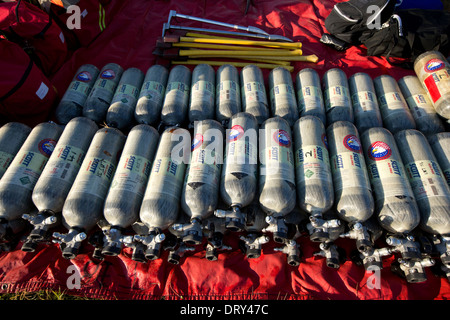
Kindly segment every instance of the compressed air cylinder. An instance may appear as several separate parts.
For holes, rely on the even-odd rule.
[[[139,96],[144,76],[143,72],[137,68],[129,68],[123,72],[122,76],[116,90],[106,115],[106,123],[111,127],[117,128],[121,130],[130,128],[134,123],[134,116],[137,100]]]
[[[50,158],[34,188],[32,196],[33,201],[40,214],[56,214],[61,212],[65,201],[83,161],[85,155],[94,135],[98,129],[98,127],[95,122],[85,117],[78,117],[73,119],[66,125]]]
[[[181,195],[186,164],[189,160],[185,160],[186,154],[183,154],[180,159],[173,156],[180,154],[176,151],[179,146],[185,145],[190,149],[191,140],[189,132],[185,129],[172,127],[167,129],[162,133],[153,164],[149,179],[140,210],[140,220],[150,229],[156,229],[163,231],[176,221],[179,211]]]
[[[265,121],[262,126],[262,133],[260,133],[260,149],[261,159],[259,183],[259,192],[260,190],[259,200],[261,207],[267,214],[275,217],[281,217],[286,215],[292,211],[296,204],[296,191],[295,178],[294,157],[292,149],[291,129],[287,121],[279,117],[273,117]]]
[[[70,259],[74,258],[77,254],[82,241],[86,238],[86,233],[97,224],[97,223],[103,216],[103,209],[106,196],[116,169],[119,157],[126,139],[125,135],[117,129],[113,128],[102,128],[96,132],[88,149],[84,160],[66,199],[62,211],[63,219],[63,223],[69,230],[68,234],[62,235],[54,232],[53,236],[60,239],[65,245],[63,249],[63,257]]]
[[[194,129],[194,133],[191,150],[191,160],[186,170],[185,179],[181,195],[181,206],[183,210],[190,218],[191,222],[196,221],[200,223],[211,215],[217,207],[219,198],[220,178],[223,160],[223,143],[224,131],[222,126],[219,122],[209,119],[196,122]],[[192,232],[191,240],[195,242],[201,242],[200,231],[195,236]]]
[[[256,119],[253,115],[244,112],[240,112],[231,117],[228,129],[226,135],[226,148],[220,184],[220,195],[225,204],[233,208],[242,208],[247,206],[252,202],[255,197],[257,189],[258,151],[258,124]]]
[[[222,123],[227,121],[235,114],[241,112],[241,99],[240,86],[239,73],[236,67],[226,64],[220,67],[219,67],[216,73],[216,120]]]
[[[0,219],[4,219],[8,221],[19,218],[24,214],[28,213],[32,210],[33,206],[31,195],[34,188],[49,158],[52,153],[63,130],[60,126],[54,123],[47,122],[36,125],[32,130],[16,155],[0,181]]]
[[[450,187],[450,132],[442,132],[437,134],[436,134],[429,137],[429,142],[434,154],[446,180],[449,187]]]
[[[371,127],[383,127],[382,119],[372,79],[368,74],[361,72],[352,75],[349,79],[349,87],[352,100],[353,109],[355,124],[360,134]]]
[[[352,104],[348,84],[347,75],[340,69],[334,68],[329,70],[324,74],[322,83],[323,87],[326,113],[327,125],[328,125],[337,121],[347,121],[354,122],[354,117]]]
[[[293,130],[295,157],[296,185],[298,204],[300,208],[309,213],[314,215],[323,213],[331,209],[334,199],[333,183],[329,159],[326,131],[322,120],[315,116],[307,115],[300,118],[294,125]]]
[[[151,167],[159,140],[159,134],[153,127],[144,124],[140,124],[131,129],[126,140],[122,153],[105,201],[104,210],[104,217],[111,227],[107,234],[107,240],[102,253],[109,255],[116,255],[120,253],[122,246],[121,242],[122,232],[138,220],[140,209],[150,173]]]
[[[194,121],[199,121],[207,119],[214,119],[215,113],[215,71],[209,64],[199,64],[194,69],[192,74],[189,109],[188,114],[189,122],[193,125]]]
[[[410,111],[403,95],[396,81],[392,76],[387,75],[383,75],[374,79],[374,85],[377,96],[378,97],[379,107],[382,117],[383,126],[389,130],[393,134],[399,131],[407,129],[415,129],[416,127],[414,119]]]
[[[289,125],[292,127],[299,117],[298,107],[292,80],[291,74],[285,67],[278,67],[269,72],[269,83],[270,103],[272,115],[281,117],[288,121]]]
[[[147,70],[140,92],[135,111],[135,120],[139,123],[151,125],[156,125],[160,118],[164,95],[169,72],[168,72],[167,68],[161,65],[153,65]]]
[[[112,100],[118,84],[123,72],[123,68],[119,65],[115,63],[108,63],[101,69],[93,87],[87,99],[83,108],[83,115],[98,123],[103,122],[106,118],[106,114]]]
[[[244,112],[247,112],[255,116],[260,125],[269,118],[269,106],[264,82],[263,73],[259,67],[250,64],[244,67],[241,71],[240,77],[241,81],[242,108]]]
[[[84,106],[87,98],[97,78],[99,72],[98,68],[90,64],[85,64],[78,69],[69,86],[64,94],[55,111],[55,116],[58,122],[62,124],[67,124],[71,119],[82,115]]]
[[[300,70],[296,77],[296,88],[299,112],[300,117],[309,115],[318,117],[325,126],[326,123],[326,116],[324,103],[323,98],[323,93],[321,87],[320,79],[317,72],[314,69],[308,68]]]
[[[396,141],[406,170],[406,174],[408,178],[421,214],[420,227],[428,233],[443,235],[450,234],[450,189],[445,180],[445,178],[434,154],[424,134],[417,130],[410,129],[398,132],[395,136]]]
[[[420,213],[407,177],[405,171],[399,151],[393,135],[385,128],[380,128],[376,127],[367,130],[360,135],[372,189],[374,193],[375,207],[374,213],[383,228],[390,232],[397,233],[407,233],[414,229],[419,224],[420,218]]]
[[[31,131],[31,128],[24,124],[16,122],[10,122],[0,127],[0,180],[3,175],[11,163],[17,153],[25,141]]]
[[[445,119],[450,119],[450,64],[446,59],[443,54],[437,51],[428,51],[418,56],[414,62],[414,68],[415,72],[423,86],[427,91],[437,113]]]
[[[427,136],[436,133],[445,131],[444,124],[437,114],[426,92],[420,83],[419,79],[415,76],[405,76],[398,81],[398,84],[409,107],[416,124],[417,129],[419,130]]]
[[[186,120],[189,104],[189,99],[191,84],[191,71],[185,66],[181,65],[177,65],[170,70],[161,113],[161,120],[164,124],[169,126],[182,125]]]
[[[337,121],[327,127],[327,134],[334,188],[336,210],[340,218],[352,224],[358,222],[363,222],[370,218],[374,211],[374,201],[371,188],[358,131],[355,125],[347,121]]]

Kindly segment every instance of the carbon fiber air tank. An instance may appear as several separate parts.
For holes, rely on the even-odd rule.
[[[107,63],[100,71],[96,81],[89,95],[86,100],[83,110],[83,116],[89,118],[97,123],[102,123],[106,118],[106,114],[112,100],[118,84],[121,78],[124,69],[119,65],[115,63]]]
[[[241,209],[249,205],[255,198],[258,186],[257,183],[258,158],[258,124],[256,119],[252,114],[241,112],[232,116],[229,123],[229,127],[226,133],[226,147],[224,161],[220,183],[220,193],[222,201],[232,210],[216,210],[214,215],[226,219],[226,227],[233,231],[241,231],[245,226],[245,216]]]
[[[191,160],[186,170],[184,183],[181,195],[181,206],[183,210],[190,218],[190,224],[179,228],[184,230],[183,242],[190,244],[199,244],[202,240],[202,221],[212,215],[217,207],[219,199],[220,178],[223,160],[223,145],[224,131],[222,125],[217,121],[208,119],[196,122],[194,128],[194,135],[192,140],[191,155]]]
[[[269,72],[269,89],[271,112],[273,116],[278,116],[284,118],[289,124],[292,127],[294,123],[298,120],[299,116],[298,108],[291,74],[285,67],[278,67]]]
[[[317,72],[314,69],[308,68],[300,70],[296,77],[296,89],[299,112],[300,117],[309,115],[318,117],[325,126],[326,122],[326,116],[320,79]]]
[[[195,121],[199,121],[207,119],[214,119],[215,115],[215,71],[209,64],[199,64],[194,69],[192,73],[189,108],[188,115],[189,121],[192,127]]]
[[[119,83],[112,99],[111,104],[107,111],[106,118],[106,123],[110,126],[121,130],[128,129],[133,125],[135,120],[134,116],[137,100],[139,96],[144,76],[143,72],[137,68],[129,68],[123,72]]]
[[[333,179],[335,198],[335,203],[338,215],[344,220],[352,225],[358,222],[363,222],[370,218],[374,211],[374,202],[370,182],[359,136],[356,126],[350,122],[346,121],[337,121],[327,127],[328,147],[329,145],[331,167]]]
[[[327,122],[327,126],[337,121],[347,121],[354,122],[354,117],[352,104],[349,89],[347,77],[343,70],[338,68],[334,68],[329,70],[324,74],[322,83],[324,95]]]
[[[70,84],[64,94],[55,111],[55,116],[58,122],[62,124],[67,124],[70,120],[83,114],[83,109],[87,98],[97,78],[99,72],[98,68],[90,64],[87,64],[80,66],[72,79]]]
[[[189,106],[189,102],[191,83],[191,73],[190,69],[182,65],[177,65],[170,70],[161,113],[161,120],[164,125],[169,126],[179,126],[186,123]]]
[[[435,156],[444,175],[448,185],[450,188],[450,132],[443,132],[432,135],[429,139],[429,142]]]
[[[216,120],[220,122],[226,126],[230,118],[235,114],[241,112],[242,108],[241,103],[240,82],[238,69],[230,64],[226,64],[220,67],[219,67],[216,73]]]
[[[6,171],[9,166],[17,153],[25,141],[31,131],[31,128],[24,124],[17,122],[10,122],[0,127],[0,179]]]
[[[374,193],[375,207],[374,213],[377,217],[382,227],[392,233],[399,234],[411,232],[420,223],[420,213],[407,177],[398,148],[393,135],[385,128],[371,128],[362,133],[361,138],[362,143],[369,176]]]
[[[396,81],[392,76],[387,75],[383,75],[374,79],[374,84],[379,104],[380,111],[382,116],[383,126],[389,130],[393,134],[399,131],[407,129],[415,129],[416,127],[414,119],[409,109],[406,101]]]
[[[187,163],[189,162],[191,141],[191,136],[188,130],[182,128],[170,127],[162,133],[156,153],[140,210],[140,219],[148,228],[148,235],[143,235],[137,240],[143,243],[147,247],[145,254],[147,259],[151,260],[159,258],[160,244],[164,237],[163,231],[175,222],[179,214],[181,194],[183,186],[183,180]]]
[[[437,133],[445,131],[444,124],[437,114],[427,93],[416,76],[409,75],[402,78],[397,82],[406,100],[416,124],[418,130],[419,130],[427,136]]]
[[[244,67],[241,71],[240,77],[241,83],[242,108],[244,112],[247,112],[255,116],[260,125],[269,118],[269,106],[264,81],[263,73],[259,67],[250,64]]]
[[[48,229],[55,225],[61,220],[60,215],[65,201],[83,161],[85,155],[94,135],[98,129],[98,127],[95,122],[85,117],[77,117],[69,121],[65,127],[52,154],[49,159],[33,190],[32,197],[33,202],[39,212],[35,215],[28,214],[21,216],[27,220],[34,226],[28,238],[29,241],[24,244],[21,250],[28,251],[34,251],[38,241],[43,240],[47,235]]]
[[[349,79],[349,87],[352,100],[353,110],[355,121],[355,125],[360,133],[372,127],[383,127],[382,119],[372,79],[367,73],[359,72],[352,75]]]
[[[159,134],[152,126],[141,124],[132,128],[128,135],[125,145],[105,201],[104,210],[104,217],[111,227],[105,231],[106,239],[102,253],[108,255],[116,255],[121,252],[124,236],[124,231],[139,219],[139,213],[145,191],[150,173],[151,167],[159,140]]]
[[[23,214],[29,213],[34,209],[32,199],[32,192],[49,158],[52,153],[63,130],[59,125],[49,122],[41,123],[34,127],[19,150],[0,181],[0,224],[6,224],[10,221],[20,219]]]
[[[450,64],[442,53],[438,51],[427,51],[418,56],[414,62],[414,68],[415,72],[423,86],[427,91],[437,113],[445,119],[450,120]]]
[[[105,199],[117,166],[117,163],[124,145],[126,138],[122,132],[114,128],[102,128],[96,132],[88,149],[80,169],[70,190],[65,202],[62,210],[63,224],[69,229],[67,234],[52,233],[54,238],[63,245],[61,247],[64,258],[71,259],[78,255],[79,249],[82,241],[86,238],[86,234],[92,229],[103,216],[103,211]]]
[[[408,178],[421,214],[420,227],[431,234],[450,235],[450,190],[441,169],[433,152],[424,134],[417,130],[411,129],[398,132],[395,136],[396,141],[406,170],[406,174]]]
[[[151,125],[155,126],[160,119],[162,106],[169,72],[168,72],[167,68],[161,65],[153,65],[147,70],[140,92],[135,111],[135,120],[139,123]]]
[[[259,186],[259,200],[261,207],[268,215],[272,215],[276,218],[285,216],[293,210],[296,204],[296,190],[295,179],[294,156],[292,149],[291,129],[288,122],[280,117],[273,117],[265,121],[262,126],[262,132],[259,137],[260,145],[260,159],[261,163],[260,167]]]
[[[329,157],[327,137],[323,122],[317,116],[307,115],[302,117],[294,124],[293,131],[295,155],[296,185],[298,203],[300,208],[312,215],[322,214],[330,209],[334,202],[334,197],[333,184]]]

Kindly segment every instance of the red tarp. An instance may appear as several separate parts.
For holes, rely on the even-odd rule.
[[[219,261],[209,261],[204,258],[205,252],[201,245],[195,251],[186,253],[179,266],[167,263],[167,252],[162,253],[161,259],[144,263],[135,262],[131,258],[131,249],[127,248],[119,257],[107,257],[102,261],[92,259],[93,246],[85,243],[77,259],[65,260],[57,244],[42,245],[33,253],[21,252],[21,242],[12,252],[0,254],[0,293],[61,287],[71,293],[99,298],[141,299],[357,299],[450,299],[450,285],[447,279],[437,277],[427,269],[428,280],[424,283],[410,284],[392,273],[389,267],[394,258],[390,257],[385,262],[386,267],[381,272],[381,289],[370,289],[367,283],[370,274],[366,274],[364,269],[347,260],[338,270],[325,267],[325,259],[314,258],[313,252],[318,251],[318,245],[305,237],[298,239],[303,255],[301,264],[297,267],[289,266],[283,253],[273,250],[277,246],[273,241],[263,246],[263,252],[260,258],[248,260],[238,248],[238,233],[225,236],[225,243],[234,249],[219,254]],[[246,0],[154,1],[134,0],[125,2],[104,32],[88,47],[77,50],[51,80],[62,96],[78,67],[86,63],[94,64],[99,68],[110,62],[119,63],[123,68],[138,67],[144,72],[157,61],[152,53],[170,9],[180,13],[238,24],[258,26],[271,34],[279,34],[303,43],[304,54],[315,54],[321,59],[317,65],[296,62],[293,77],[301,68],[312,67],[322,76],[326,70],[335,67],[343,68],[348,77],[357,72],[365,72],[374,77],[387,73],[397,79],[414,72],[391,66],[382,58],[366,57],[364,48],[354,47],[341,54],[321,44],[319,40],[324,30],[324,21],[335,3],[341,1],[297,0],[255,0],[246,17],[244,13]],[[69,290],[67,285],[73,283],[73,264],[81,275],[81,288]],[[353,240],[339,239],[336,244],[346,249],[348,254],[354,247]],[[200,27],[212,27],[204,24],[181,21],[185,25]],[[266,77],[270,70],[263,70]]]

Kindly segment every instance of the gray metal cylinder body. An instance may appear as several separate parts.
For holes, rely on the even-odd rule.
[[[393,135],[385,128],[371,128],[362,133],[361,140],[364,149],[364,153],[370,180],[374,194],[375,206],[374,214],[384,229],[397,234],[402,233],[407,233],[413,230],[420,223],[420,213],[407,177],[405,171],[399,151]]]
[[[105,121],[107,111],[110,105],[124,69],[120,65],[113,63],[108,63],[101,69],[90,93],[86,100],[83,110],[83,115],[98,123]]]
[[[135,120],[139,123],[151,125],[156,125],[160,118],[169,71],[164,66],[158,65],[153,65],[147,70],[140,92],[135,111]]]
[[[406,174],[408,178],[421,214],[420,227],[427,232],[434,234],[450,235],[450,189],[446,182],[442,171],[424,134],[417,130],[411,129],[398,132],[395,136],[396,141],[406,170]]]
[[[71,120],[65,127],[52,154],[49,159],[33,190],[32,197],[33,202],[39,211],[49,210],[53,213],[61,213],[65,201],[83,161],[92,139],[98,128],[94,121],[84,117],[78,117]]]
[[[16,155],[0,181],[0,217],[9,221],[19,218],[24,214],[28,213],[33,209],[32,194],[34,188],[49,158],[52,153],[63,130],[60,126],[54,123],[47,122],[41,123],[34,127]]]
[[[0,127],[0,179],[6,171],[9,166],[17,153],[25,141],[31,131],[31,128],[24,124],[16,122],[10,122]]]
[[[174,157],[174,153],[177,147],[180,143],[190,147],[191,141],[189,132],[185,129],[172,127],[167,129],[162,133],[155,157],[140,211],[140,220],[150,229],[156,228],[163,230],[167,228],[176,221],[179,213],[181,194],[186,165],[187,161],[177,161]]]
[[[347,77],[342,69],[334,68],[329,70],[324,74],[322,84],[323,86],[325,110],[326,110],[327,126],[337,121],[347,121],[354,122],[354,117],[352,104],[349,89]]]
[[[161,121],[167,125],[182,125],[186,120],[189,105],[189,101],[191,82],[191,71],[185,66],[181,65],[177,65],[170,70],[161,113]]]
[[[240,84],[239,73],[236,67],[227,64],[218,68],[216,75],[216,120],[220,122],[226,121],[231,118],[235,114],[241,112],[242,109],[241,102]]]
[[[279,117],[274,117],[265,121],[262,126],[262,133],[260,133],[260,161],[259,192],[260,190],[259,200],[261,207],[267,214],[276,217],[285,216],[293,210],[296,204],[296,190],[295,179],[294,156],[292,149],[291,129],[287,121]]]
[[[443,132],[436,134],[429,137],[429,141],[430,145],[444,175],[448,185],[450,188],[450,132]]]
[[[269,107],[264,81],[263,73],[259,67],[250,64],[244,67],[241,71],[240,77],[241,81],[242,110],[255,116],[259,125],[269,118]]]
[[[192,125],[195,121],[199,121],[209,119],[214,119],[215,115],[215,71],[209,64],[199,64],[194,69],[192,74],[189,109],[188,114],[189,121]]]
[[[311,214],[321,214],[331,209],[334,202],[334,196],[333,185],[325,127],[321,119],[315,116],[307,115],[300,118],[293,126],[293,130],[295,157],[296,185],[298,205],[303,210]]]
[[[58,122],[62,124],[67,124],[70,120],[83,114],[83,109],[87,98],[97,78],[99,72],[98,68],[93,65],[85,64],[78,69],[69,86],[65,92],[55,111],[55,116]]]
[[[310,68],[306,68],[299,71],[296,77],[296,88],[299,112],[300,117],[309,115],[318,117],[325,126],[326,123],[326,116],[322,90],[321,85],[320,79],[318,74],[315,70]]]
[[[153,127],[144,124],[140,124],[131,129],[126,140],[121,156],[105,201],[104,210],[104,216],[108,223],[114,227],[127,228],[139,219],[139,212],[147,184],[156,150],[159,140],[159,134]]]
[[[393,134],[399,131],[407,129],[415,129],[416,127],[415,122],[402,93],[396,81],[392,76],[387,75],[383,75],[374,79],[374,84],[378,100],[383,122],[383,126],[389,130]]]
[[[328,126],[327,131],[328,143],[330,155],[331,168],[333,177],[336,210],[340,218],[350,223],[363,222],[370,218],[374,211],[374,201],[371,188],[358,131],[355,125],[347,121],[338,121]]]
[[[270,100],[271,112],[273,116],[278,116],[284,118],[289,124],[292,127],[294,123],[298,120],[299,116],[298,108],[291,73],[286,68],[278,67],[269,72],[269,86]]]
[[[129,68],[123,72],[122,76],[112,99],[111,104],[107,111],[106,118],[106,123],[110,126],[121,130],[130,128],[135,122],[134,116],[137,100],[138,99],[144,76],[143,72],[137,68]]]
[[[372,79],[368,74],[360,72],[353,75],[349,78],[349,84],[350,94],[352,98],[353,111],[355,120],[355,125],[360,133],[372,127],[382,127],[383,125],[382,119],[375,90]]]

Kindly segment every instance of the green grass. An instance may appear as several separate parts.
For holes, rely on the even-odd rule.
[[[68,294],[66,292],[59,289],[45,289],[34,292],[26,292],[12,293],[0,294],[0,300],[89,300],[89,298],[85,297],[76,296]]]

